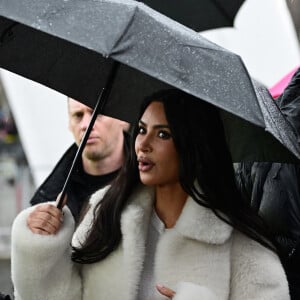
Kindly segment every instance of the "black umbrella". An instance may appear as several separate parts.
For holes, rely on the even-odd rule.
[[[154,11],[142,3],[129,0],[120,1],[112,0],[103,1],[91,0],[38,0],[0,0],[0,53],[0,66],[80,100],[89,105],[94,106],[114,62],[118,61],[122,63],[118,72],[116,82],[110,96],[110,102],[105,109],[108,114],[130,121],[134,114],[131,110],[139,105],[134,105],[127,109],[129,99],[138,104],[142,95],[169,84],[205,100],[261,127],[266,127],[265,120],[248,72],[239,56],[212,43],[193,31]],[[141,93],[139,87],[141,83],[143,88]]]
[[[240,57],[208,41],[192,30],[156,12],[142,3],[129,0],[118,1],[114,0],[38,0],[0,0],[0,66],[50,87],[94,107],[97,99],[108,99],[107,103],[99,102],[101,113],[129,121],[134,120],[140,102],[147,94],[162,88],[173,86],[213,104],[222,109],[227,116],[224,122],[231,138],[232,125],[238,120],[240,128],[250,128],[256,139],[258,131],[272,146],[272,152],[276,159],[292,159],[296,158],[275,140],[273,135],[300,158],[298,146],[292,130],[272,100],[262,87],[254,86]],[[250,122],[271,132],[273,136],[254,126],[249,126]],[[240,159],[244,159],[249,154],[249,144],[247,150]],[[260,153],[261,159],[266,160],[265,153]],[[258,147],[253,140],[253,147]],[[233,117],[234,121],[226,122]]]
[[[241,6],[246,0],[184,0],[186,1],[178,0],[143,0],[142,2],[148,5],[152,8],[188,27],[196,31],[202,31],[222,27],[233,27],[234,19]]]
[[[262,110],[265,101],[271,102],[267,95],[255,92],[252,82],[239,56],[212,43],[193,31],[163,16],[141,3],[129,0],[125,1],[61,0],[26,0],[0,0],[0,66],[50,87],[94,107],[100,91],[106,84],[108,75],[115,61],[121,62],[116,81],[110,95],[110,100],[103,111],[109,115],[131,121],[140,100],[146,94],[169,85],[179,88],[259,126],[265,128],[286,144],[277,134],[277,128],[266,121],[268,117],[274,118],[274,113]],[[281,119],[275,107],[277,125],[285,124],[285,120]],[[128,105],[129,98],[133,105]]]

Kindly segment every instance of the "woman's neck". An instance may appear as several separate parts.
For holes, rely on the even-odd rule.
[[[164,224],[165,224],[166,228],[172,228],[175,224],[181,213],[188,196],[186,192],[182,188],[179,183],[174,185],[170,186],[156,187],[156,194],[155,209],[157,214]]]

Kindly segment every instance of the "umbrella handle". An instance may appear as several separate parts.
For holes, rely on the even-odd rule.
[[[67,194],[67,189],[69,185],[71,177],[79,160],[81,157],[82,153],[94,124],[97,117],[102,112],[104,108],[111,91],[120,63],[116,61],[113,61],[112,67],[109,74],[107,81],[105,85],[102,89],[99,95],[89,124],[85,132],[82,140],[79,146],[74,158],[68,174],[56,205],[58,209],[62,209],[64,201],[64,199]]]

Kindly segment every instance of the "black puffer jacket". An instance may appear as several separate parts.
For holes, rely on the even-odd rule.
[[[243,194],[247,197],[251,204],[260,214],[276,235],[276,239],[280,244],[286,256],[291,255],[297,242],[300,237],[300,168],[298,165],[277,163],[259,162],[252,163],[246,162],[247,163],[237,164],[235,168],[238,185]]]
[[[291,164],[260,162],[244,162],[235,164],[235,170],[238,185],[244,196],[250,201],[252,206],[256,209],[266,222],[275,236],[278,243],[283,265],[287,275],[290,287],[291,299],[300,300],[300,166]]]
[[[300,164],[295,164],[263,162],[244,162],[235,164],[235,170],[237,183],[243,195],[259,213],[264,219],[274,234],[279,246],[283,264],[286,271],[289,282],[291,295],[291,299],[300,300]],[[299,148],[300,146],[300,68],[295,74],[290,83],[281,96],[276,100],[282,112],[292,127],[298,138]]]

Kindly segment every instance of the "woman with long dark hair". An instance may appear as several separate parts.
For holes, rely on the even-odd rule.
[[[67,208],[64,215],[52,205],[39,206],[39,214],[24,213],[14,221],[13,260],[22,264],[13,269],[13,279],[19,299],[43,299],[35,295],[43,287],[44,296],[50,299],[122,299],[134,300],[171,299],[178,300],[195,299],[204,300],[289,299],[288,284],[270,235],[259,217],[241,197],[236,187],[231,157],[226,144],[222,122],[216,108],[179,90],[160,91],[144,101],[138,122],[133,131],[133,142],[121,171],[109,189],[101,190],[91,197],[90,206],[81,223],[73,235],[73,227]],[[25,274],[31,264],[37,264],[43,271],[39,278],[29,278]],[[48,235],[43,236],[33,233],[41,225]],[[72,238],[72,248],[68,245]],[[26,221],[29,228],[24,229]],[[28,255],[29,248],[33,254]]]

